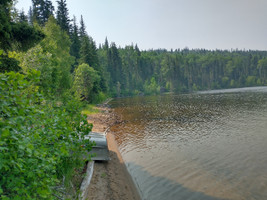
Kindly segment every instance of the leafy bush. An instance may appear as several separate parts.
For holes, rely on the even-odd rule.
[[[94,69],[87,64],[82,63],[84,64],[79,65],[75,71],[74,81],[73,85],[73,89],[75,93],[75,96],[80,100],[84,100],[91,103],[93,98],[94,90],[95,87],[100,80],[100,77]]]
[[[144,87],[145,94],[151,95],[154,94],[158,94],[160,91],[160,86],[158,86],[154,77],[152,77],[150,81],[146,81]]]
[[[12,72],[4,74],[0,74],[0,171],[0,199],[54,199],[63,194],[56,189],[63,179],[67,180],[74,169],[82,163],[83,157],[86,150],[90,150],[93,144],[89,140],[84,138],[87,135],[93,126],[87,122],[86,117],[80,114],[81,106],[74,100],[70,100],[66,102],[56,102],[45,100],[39,92],[37,85],[40,73],[34,70],[26,76],[18,73]]]

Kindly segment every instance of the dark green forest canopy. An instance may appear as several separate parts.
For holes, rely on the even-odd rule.
[[[58,5],[58,7],[56,15],[57,21],[62,30],[66,31],[68,34],[70,30],[70,21],[71,21],[68,16],[68,10],[66,2],[66,0],[59,0],[61,1],[57,1]]]
[[[186,92],[200,90],[225,88],[267,85],[267,64],[266,59],[267,55],[267,51],[251,51],[253,50],[243,51],[238,49],[230,51],[226,50],[184,49],[180,49],[168,51],[164,49],[140,51],[138,47],[133,45],[122,48],[118,48],[113,43],[107,48],[108,42],[106,41],[98,51],[100,62],[106,69],[109,74],[110,79],[107,78],[111,91],[115,94],[119,83],[121,93],[124,95],[143,94],[141,93],[152,94],[169,91],[172,92]]]
[[[53,6],[51,1],[49,0],[32,0],[33,12],[33,18],[39,25],[44,26],[50,16],[53,15],[54,10],[54,6]]]
[[[0,72],[9,71],[18,71],[20,68],[16,60],[7,56],[7,51],[12,50],[25,51],[32,47],[42,39],[44,38],[44,34],[40,30],[35,28],[29,24],[25,21],[16,21],[12,19],[11,14],[12,0],[5,0],[0,2],[0,48],[5,52],[0,55],[1,62],[0,63]]]
[[[40,30],[36,29],[32,26],[31,26],[26,22],[19,21],[15,21],[11,17],[11,15],[10,10],[12,5],[12,1],[10,0],[4,0],[6,1],[1,1],[0,6],[0,48],[6,51],[11,49],[15,47],[19,50],[26,50],[33,46],[39,41],[44,38],[44,35]]]

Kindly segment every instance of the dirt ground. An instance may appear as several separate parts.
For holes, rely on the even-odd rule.
[[[139,194],[132,179],[127,170],[117,146],[114,135],[115,133],[110,132],[109,127],[116,123],[120,122],[118,118],[112,111],[112,109],[105,107],[99,107],[100,112],[96,114],[93,114],[88,117],[88,121],[93,124],[93,132],[105,132],[107,129],[107,138],[108,146],[110,153],[111,160],[107,162],[95,162],[93,176],[90,183],[89,188],[87,199],[90,200],[137,200],[141,199]]]

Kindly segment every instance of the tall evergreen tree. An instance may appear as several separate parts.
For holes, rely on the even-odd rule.
[[[79,34],[81,38],[85,36],[86,34],[86,28],[84,22],[83,17],[81,14],[80,27]]]
[[[95,85],[98,87],[94,87],[94,93],[96,94],[100,91],[104,91],[104,93],[107,89],[107,86],[106,81],[104,77],[104,73],[103,66],[100,66],[96,45],[92,37],[91,37],[86,34],[81,38],[81,42],[80,55],[79,64],[83,64],[83,63],[87,64],[91,67],[97,72],[100,77],[100,81],[98,85]]]
[[[9,5],[12,1],[10,0],[4,0],[0,2],[0,49],[4,49],[5,50],[10,46],[11,32],[11,25],[10,20],[11,22],[10,9]]]
[[[49,0],[32,0],[33,6],[33,14],[34,20],[36,20],[38,24],[40,24],[42,26],[47,22],[49,17],[52,15],[53,15],[54,8],[51,1]]]
[[[90,44],[89,37],[87,36],[85,36],[81,38],[81,44],[80,53],[80,57],[79,64],[83,64],[84,63],[89,65],[90,66],[91,61],[90,48]]]
[[[19,22],[28,22],[28,18],[26,14],[25,15],[24,11],[21,11],[19,14]]]
[[[108,51],[108,64],[107,69],[111,76],[110,82],[109,84],[113,91],[114,91],[114,88],[116,88],[119,82],[120,87],[121,86],[123,87],[119,89],[124,89],[125,85],[124,86],[125,80],[125,75],[122,69],[122,61],[117,47],[115,43],[111,43],[111,45]]]
[[[30,7],[28,13],[28,21],[30,25],[33,25],[34,18],[33,15],[33,10],[31,6]]]
[[[57,22],[61,28],[61,29],[65,31],[69,34],[70,32],[70,20],[68,14],[69,16],[69,12],[67,7],[66,0],[60,0],[56,2],[58,3],[58,5],[56,18],[57,20]]]
[[[82,39],[81,41],[80,58],[80,64],[86,63],[87,64],[92,67],[97,71],[99,71],[98,67],[99,65],[98,57],[97,55],[97,51],[95,43],[91,37],[86,34]]]
[[[103,49],[107,51],[109,47],[109,43],[107,37],[105,38],[105,42],[103,46]]]
[[[73,27],[70,34],[71,41],[70,54],[75,57],[75,61],[74,65],[77,65],[78,65],[78,61],[80,57],[80,52],[81,44],[79,39],[78,30],[79,32],[78,27],[76,22],[76,18],[74,15],[73,20],[73,24],[72,28]],[[74,66],[72,67],[72,71],[74,71]]]

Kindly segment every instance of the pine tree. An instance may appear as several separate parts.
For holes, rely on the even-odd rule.
[[[78,33],[78,27],[76,23],[76,18],[74,15],[73,20],[73,24],[72,28],[73,27],[70,34],[71,41],[70,54],[75,57],[75,61],[74,65],[76,65],[78,64],[78,61],[80,57],[80,51],[81,45]],[[74,70],[74,66],[72,68],[72,73]]]
[[[7,50],[10,45],[11,33],[11,29],[12,29],[10,21],[11,21],[10,11],[9,4],[13,1],[9,0],[4,0],[0,2],[0,49],[2,49]]]
[[[85,35],[81,40],[81,41],[80,58],[79,63],[82,64],[84,63],[89,65],[89,66],[93,67],[93,54],[91,44],[91,38],[87,35]]]
[[[80,38],[83,38],[86,34],[86,28],[83,20],[83,16],[81,15],[80,25],[80,29],[79,32]]]
[[[113,41],[113,44],[112,42],[108,51],[108,65],[107,69],[111,76],[111,79],[109,85],[114,88],[114,87],[116,88],[119,82],[120,85],[122,89],[124,89],[125,77],[125,75],[122,69],[122,61],[117,47],[115,43]]]
[[[27,15],[25,15],[24,11],[21,11],[19,14],[19,22],[28,22],[28,18]]]
[[[109,43],[107,37],[105,38],[105,42],[103,46],[103,49],[107,51],[109,47]]]
[[[33,25],[34,18],[33,15],[33,11],[32,7],[30,7],[28,13],[28,21],[30,25]]]
[[[70,32],[70,20],[68,16],[69,13],[68,10],[66,2],[66,0],[61,0],[57,1],[58,5],[57,12],[57,17],[56,15],[57,22],[61,28],[61,29],[65,31],[69,34]]]
[[[91,57],[92,62],[91,60],[92,67],[97,71],[100,71],[99,66],[99,62],[97,53],[97,49],[96,44],[92,37],[89,37],[91,53],[92,59]]]
[[[33,16],[34,20],[36,20],[38,24],[40,24],[42,27],[47,22],[49,17],[52,15],[53,15],[54,8],[51,1],[49,0],[32,0],[33,6]]]

